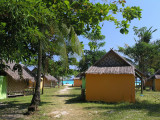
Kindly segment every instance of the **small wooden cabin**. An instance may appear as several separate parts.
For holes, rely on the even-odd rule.
[[[79,76],[76,76],[74,79],[74,87],[81,87],[82,85],[82,81]]]
[[[13,66],[17,63],[12,62],[14,63],[6,63],[6,65],[10,67],[6,68],[2,71],[0,71],[0,75],[5,77],[6,79],[4,80],[6,80],[5,84],[6,82],[5,86],[2,87],[6,87],[6,92],[7,96],[16,95],[24,95],[25,91],[25,89],[28,89],[29,87],[29,81],[35,81],[35,78],[28,73],[24,68],[24,65],[21,65],[22,72],[22,76],[20,77],[19,73],[18,75],[18,70],[13,71]]]
[[[43,79],[44,77],[43,83],[44,81],[44,87],[55,87],[57,84],[58,80],[54,77],[49,74],[48,74],[44,75]]]
[[[114,51],[112,50],[111,50],[98,61],[85,72],[86,86],[86,100],[89,101],[96,101],[115,102],[121,102],[125,101],[130,102],[135,102],[135,67]]]
[[[153,90],[157,91],[160,91],[160,70],[157,71],[157,72],[148,79],[147,80],[145,83],[146,88],[147,87],[151,87]]]

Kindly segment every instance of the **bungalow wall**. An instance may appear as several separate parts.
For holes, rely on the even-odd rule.
[[[33,81],[29,80],[29,84],[28,87],[30,88],[34,88],[36,86],[36,82],[31,82]]]
[[[130,102],[135,102],[135,78],[133,74],[98,74],[86,74],[86,100],[89,101],[97,101],[114,102],[121,102],[125,101]]]
[[[156,91],[160,91],[160,79],[155,79],[155,89]]]
[[[75,79],[74,82],[74,87],[81,87],[82,83],[82,80],[78,79]]]
[[[14,93],[19,94],[23,94],[25,89],[28,88],[27,81],[23,80],[14,80],[12,77],[8,76],[7,77],[7,92],[10,96],[10,94],[16,94]]]
[[[150,81],[146,81],[145,86],[148,87],[153,87],[153,80],[148,80]]]
[[[54,87],[58,84],[57,83],[56,81],[52,81],[51,84],[52,87]]]

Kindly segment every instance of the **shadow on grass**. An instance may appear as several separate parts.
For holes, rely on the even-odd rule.
[[[92,105],[94,106],[92,107],[86,107],[83,109],[92,110],[103,110],[101,109],[105,110],[103,109],[107,110],[111,110],[119,113],[120,112],[124,111],[135,110],[139,111],[142,110],[147,111],[149,116],[151,116],[160,117],[160,104],[155,103],[154,105],[154,103],[150,103],[146,101],[142,101],[144,102],[129,103],[118,103],[112,104],[114,103],[110,104],[104,103],[100,103],[99,102],[100,106],[95,105],[97,106]],[[105,112],[103,113],[101,114],[104,115],[107,113]],[[107,105],[102,105],[102,104],[106,104]]]
[[[82,99],[81,95],[77,95],[73,96],[73,98],[66,100],[65,104],[69,104],[82,103],[87,103],[94,104],[91,107],[84,107],[84,109],[91,110],[99,110],[114,111],[118,114],[123,111],[127,111],[126,112],[131,110],[142,111],[140,110],[146,111],[148,112],[148,116],[151,116],[160,117],[160,104],[156,103],[151,103],[147,101],[138,101],[135,103],[124,103],[126,102],[120,103],[113,103],[97,102],[88,102],[83,99]],[[101,114],[105,116],[106,114],[106,112],[102,112]],[[87,106],[87,104],[85,105]]]
[[[29,105],[30,105],[30,101],[29,103],[19,103],[19,101],[9,101],[11,102],[6,102],[0,103],[0,120],[1,118],[4,119],[18,119],[24,117],[24,115],[22,114],[26,113],[27,110]],[[41,105],[49,103],[51,102],[41,102],[39,106],[43,106]]]
[[[66,100],[65,104],[69,104],[80,103],[85,103],[86,101],[80,96],[82,95],[77,94],[79,95],[75,95],[73,98]]]
[[[81,88],[79,87],[73,87],[74,90],[78,90],[81,91]]]
[[[75,94],[69,95],[71,94],[67,94],[63,95],[53,95],[51,96],[58,97],[75,97],[79,95],[80,94]]]

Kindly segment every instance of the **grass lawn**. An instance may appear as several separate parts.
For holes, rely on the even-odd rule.
[[[4,100],[0,100],[0,118],[5,119],[10,119],[8,118],[17,119],[42,120],[52,120],[56,119],[65,120],[160,120],[160,92],[144,91],[144,93],[142,97],[138,91],[136,94],[136,98],[137,102],[135,103],[121,103],[109,104],[101,102],[89,102],[81,101],[80,96],[80,88],[76,87],[70,87],[64,86],[66,87],[56,88],[51,88],[45,89],[45,94],[41,96],[41,104],[38,109],[38,111],[34,113],[35,114],[28,116],[24,116],[23,114],[28,110],[26,109],[29,104],[31,100],[32,96],[28,96],[12,98],[8,98]]]

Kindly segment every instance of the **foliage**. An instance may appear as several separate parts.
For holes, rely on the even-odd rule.
[[[151,30],[152,28],[151,26],[148,30],[147,27],[143,27],[139,29],[138,28],[134,26],[133,29],[135,33],[135,36],[136,34],[139,38],[139,42],[144,42],[149,43],[152,38],[152,34],[156,31],[157,31],[157,29]]]
[[[59,52],[66,61],[66,57],[67,59],[66,52],[66,41],[71,40],[70,43],[71,48],[79,54],[81,52],[77,50],[79,44],[75,35],[87,34],[91,32],[95,36],[101,36],[101,27],[99,24],[100,22],[105,20],[109,21],[113,21],[118,28],[121,28],[121,33],[127,33],[127,29],[129,26],[128,22],[129,22],[135,18],[141,18],[141,9],[138,7],[125,7],[125,0],[120,0],[112,3],[102,4],[98,3],[94,4],[87,0],[77,1],[71,1],[67,0],[63,1],[37,0],[26,0],[22,1],[12,0],[0,0],[0,26],[1,30],[0,33],[1,39],[0,48],[1,52],[0,57],[1,59],[5,59],[6,61],[10,60],[14,60],[17,62],[24,60],[25,61],[30,61],[32,58],[37,59],[37,54],[38,46],[38,40],[42,40],[42,48],[46,54],[46,49],[51,51],[55,51],[51,53],[55,55],[55,52]],[[113,18],[112,14],[121,13],[124,19],[125,20],[119,21],[114,17]],[[70,31],[70,35],[69,33],[65,31]],[[64,38],[67,40],[62,39]],[[70,37],[70,39],[67,38]]]
[[[143,28],[138,29],[134,27],[135,35],[136,35],[140,38],[136,43],[134,46],[131,46],[125,45],[124,49],[123,47],[119,47],[119,51],[123,53],[129,57],[131,59],[132,59],[139,69],[146,74],[152,75],[150,74],[152,74],[159,69],[159,61],[158,61],[160,53],[159,47],[159,43],[158,41],[154,42],[150,42],[152,35],[152,33],[156,31],[157,30],[151,30],[152,27],[147,30],[147,28],[145,27],[141,27]]]
[[[87,37],[90,41],[88,44],[88,45],[90,49],[88,50],[84,50],[84,59],[81,59],[79,63],[79,66],[78,67],[80,72],[84,72],[85,71],[92,65],[97,61],[105,54],[106,54],[106,51],[105,50],[101,50],[99,49],[105,45],[105,41],[104,43],[103,41],[105,37],[104,35],[99,36],[95,36],[95,38],[93,34],[88,34]]]
[[[102,4],[98,3],[94,4],[87,0],[80,0],[76,1],[66,0],[65,1],[59,0],[25,0],[21,1],[17,0],[0,0],[0,34],[1,38],[0,43],[0,52],[1,50],[0,58],[6,60],[15,60],[16,62],[25,61],[30,61],[31,59],[36,57],[38,60],[38,67],[36,87],[34,95],[36,99],[35,100],[33,96],[32,103],[40,100],[40,94],[39,89],[41,69],[42,59],[42,55],[48,56],[47,55],[51,56],[56,53],[60,54],[65,61],[67,61],[67,54],[66,45],[68,41],[73,51],[79,55],[82,53],[77,48],[81,47],[76,35],[79,35],[90,32],[96,35],[101,36],[101,28],[99,24],[100,22],[105,20],[109,21],[113,21],[118,28],[121,28],[119,32],[127,34],[129,25],[128,23],[135,18],[141,18],[141,9],[138,7],[125,7],[125,0],[118,0],[118,2],[107,4]],[[123,16],[124,20],[119,21],[111,14],[117,14],[118,11]],[[118,5],[121,5],[121,8],[118,8]],[[113,13],[109,13],[111,10]],[[45,61],[45,57],[43,60]]]
[[[90,51],[92,50],[84,50],[84,54],[85,52],[84,56],[84,60],[80,60],[79,65],[78,67],[80,72],[84,72],[85,71],[92,65],[97,61],[104,55],[106,54],[106,51],[104,50]]]

